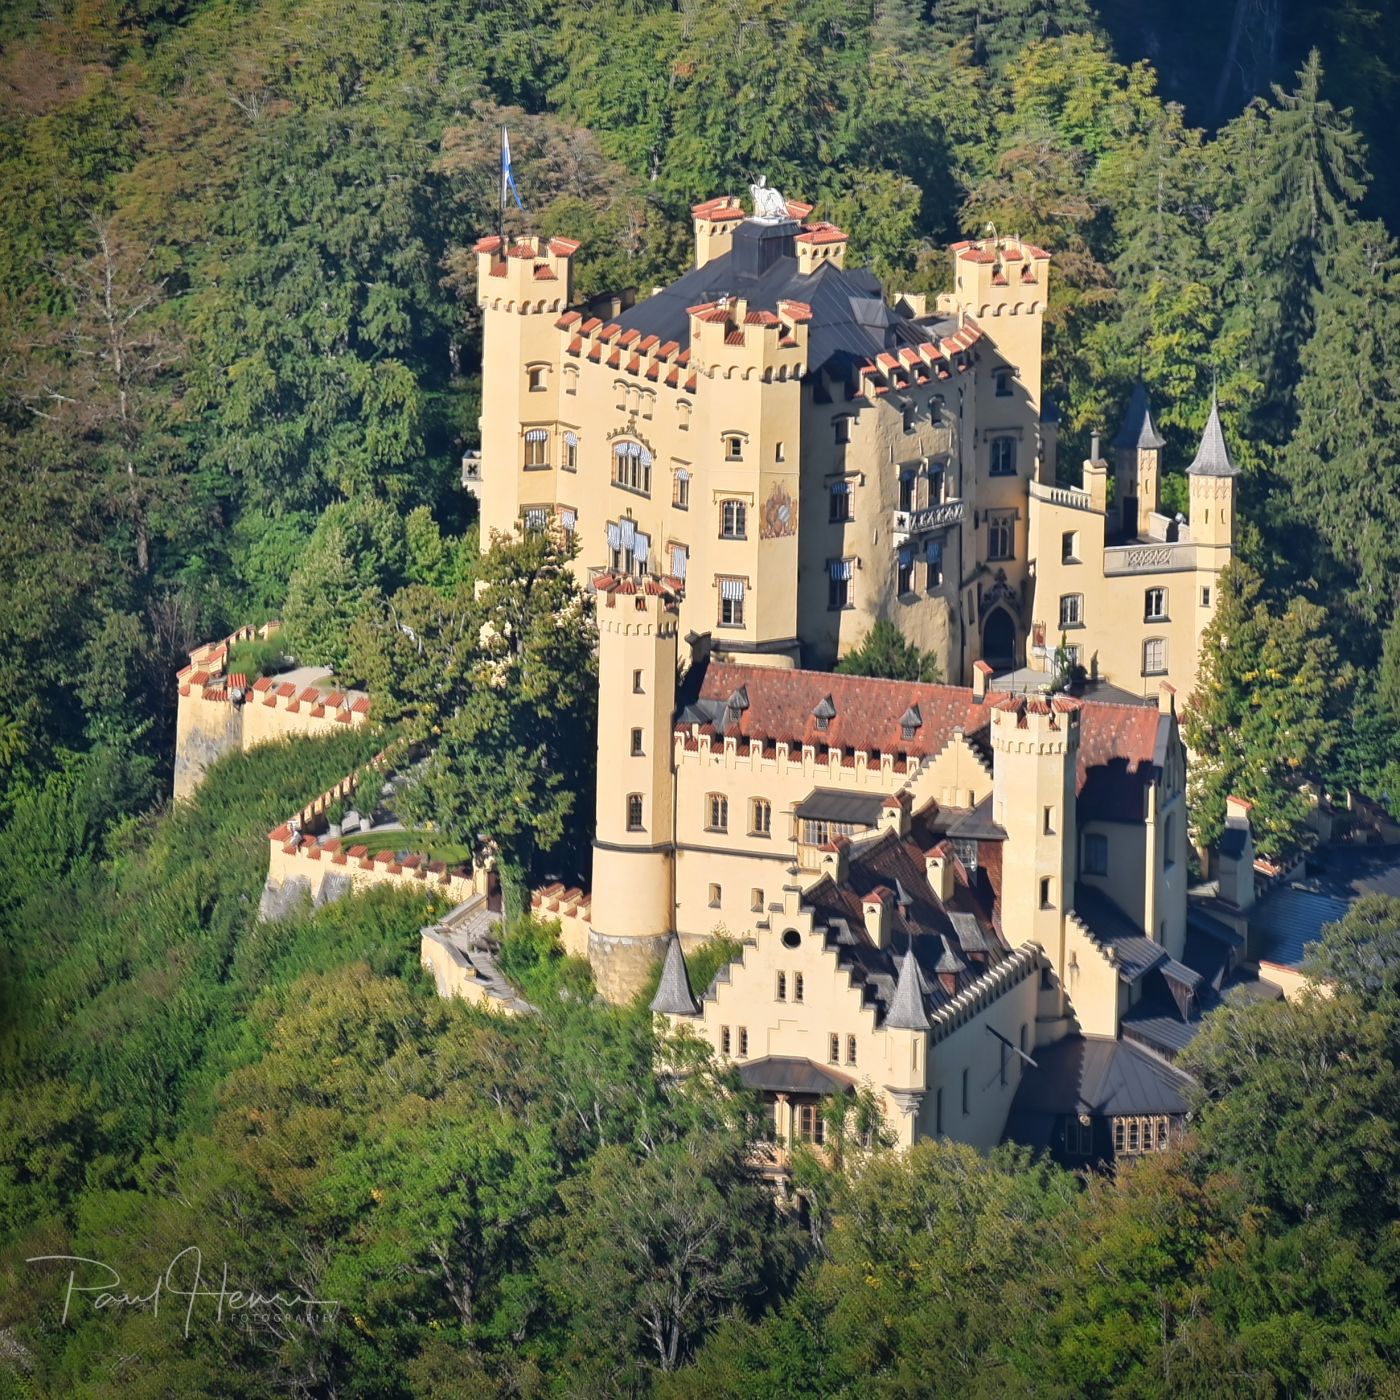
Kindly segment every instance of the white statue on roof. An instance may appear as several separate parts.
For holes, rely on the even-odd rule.
[[[789,216],[786,200],[776,188],[771,188],[766,185],[766,177],[759,176],[757,183],[751,184],[750,188],[753,204],[753,217],[757,219],[778,220],[786,220]]]

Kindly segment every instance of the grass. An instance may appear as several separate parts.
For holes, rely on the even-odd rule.
[[[343,839],[350,845],[365,845],[371,855],[386,849],[396,851],[403,850],[424,855],[431,860],[441,860],[450,867],[470,864],[471,853],[466,845],[451,840],[440,833],[432,831],[405,829],[353,834]]]

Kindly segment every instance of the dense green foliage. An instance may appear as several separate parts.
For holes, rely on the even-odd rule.
[[[859,646],[844,656],[836,668],[840,673],[921,682],[935,682],[941,679],[937,658],[930,653],[923,652],[906,638],[892,620],[883,618],[875,623]]]

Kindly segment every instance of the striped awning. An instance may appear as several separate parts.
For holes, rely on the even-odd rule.
[[[727,601],[742,601],[745,593],[745,585],[743,580],[729,578],[719,579],[721,598]]]
[[[530,442],[543,441],[547,440],[548,436],[548,430],[538,428],[528,430],[525,434],[525,440]]]
[[[636,532],[632,547],[635,561],[640,564],[648,561],[650,549],[650,537],[642,532]]]
[[[837,581],[848,580],[852,577],[853,569],[852,560],[830,560],[828,566],[830,578]]]
[[[524,513],[525,527],[530,530],[539,531],[545,529],[549,512],[544,508],[528,508]]]
[[[578,435],[571,430],[564,432],[564,441],[567,446],[573,447],[577,447],[579,442]]]
[[[573,531],[576,527],[576,513],[573,509],[563,508],[559,511],[559,516],[562,527],[567,531]]]
[[[688,482],[691,478],[690,472],[684,468],[678,468],[675,474],[677,481]]]
[[[686,547],[681,545],[672,545],[671,550],[671,571],[673,575],[681,580],[685,579],[688,560],[688,551]]]

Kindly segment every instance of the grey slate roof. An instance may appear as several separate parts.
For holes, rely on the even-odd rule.
[[[1019,1112],[1113,1116],[1132,1114],[1184,1114],[1188,1107],[1186,1092],[1191,1078],[1147,1050],[1130,1042],[1100,1037],[1071,1037],[1036,1051],[1037,1068],[1027,1067],[1013,1103],[1013,1115]]]
[[[701,1009],[693,993],[679,939],[674,932],[669,937],[660,983],[651,1004],[651,1011],[674,1015],[691,1016],[700,1014]]]
[[[795,808],[797,818],[835,821],[873,826],[879,822],[884,798],[878,794],[851,793],[839,790],[816,789]]]
[[[1113,947],[1117,955],[1120,980],[1135,983],[1149,972],[1168,961],[1167,950],[1152,940],[1103,892],[1082,883],[1075,886],[1074,911],[1102,944]]]
[[[925,1008],[923,979],[911,943],[900,963],[897,985],[885,1021],[885,1026],[926,1032],[932,1025]],[[958,971],[964,966],[959,961]]]
[[[1150,449],[1162,449],[1165,440],[1157,433],[1151,417],[1149,396],[1145,385],[1140,380],[1134,387],[1123,423],[1112,444],[1115,448]]]
[[[1349,907],[1348,902],[1327,893],[1290,884],[1274,890],[1250,913],[1251,943],[1261,960],[1291,967],[1301,964],[1307,945],[1321,939],[1323,925],[1343,919]]]
[[[808,327],[808,372],[826,367],[848,379],[855,366],[882,352],[937,339],[955,329],[954,322],[926,323],[901,315],[887,305],[879,279],[866,269],[844,269],[827,262],[808,275],[799,274],[794,242],[796,224],[763,226],[747,219],[734,230],[735,250],[713,259],[615,318],[623,327],[688,347],[690,330],[689,307],[712,302],[725,295],[746,298],[750,310],[776,311],[778,301],[786,299],[807,303],[813,311]],[[771,240],[782,245],[755,258],[750,243]]]
[[[1196,456],[1187,469],[1187,474],[1217,477],[1231,477],[1239,475],[1239,470],[1230,457],[1224,436],[1219,414],[1218,400],[1213,393],[1211,411]]]
[[[799,1094],[831,1094],[847,1092],[853,1088],[853,1081],[847,1076],[805,1058],[770,1056],[739,1065],[739,1077],[746,1087],[759,1091]]]

